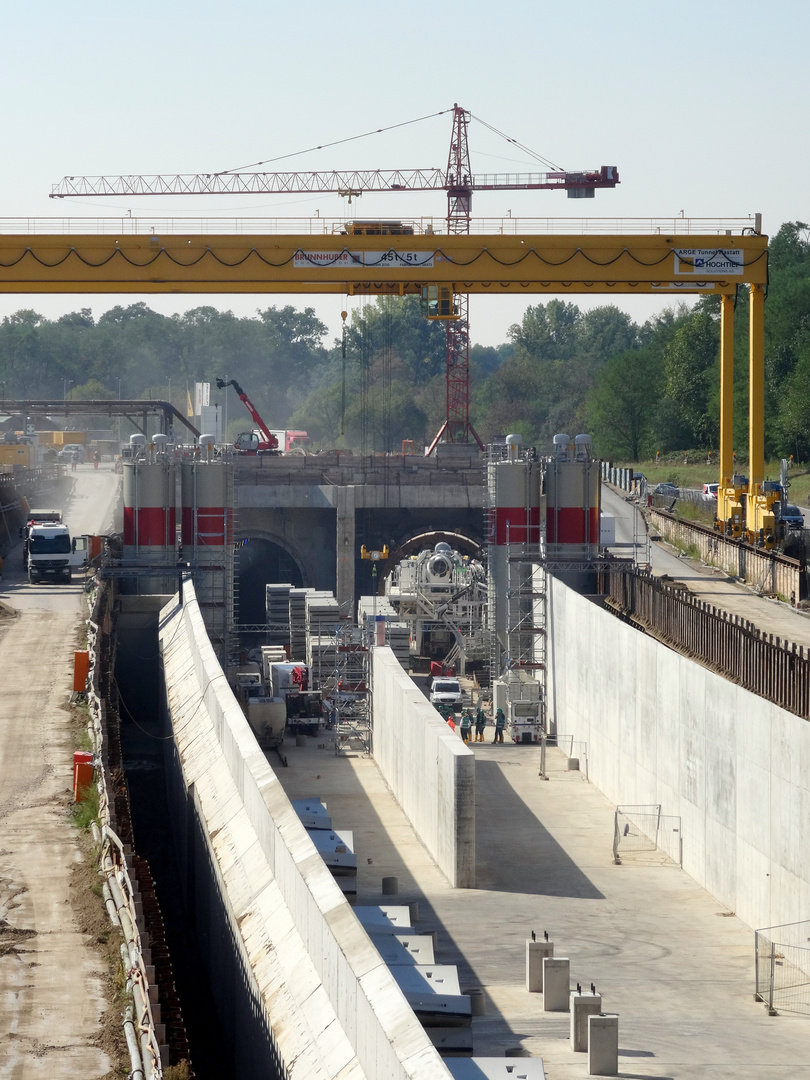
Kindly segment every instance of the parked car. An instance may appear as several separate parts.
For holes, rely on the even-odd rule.
[[[65,444],[59,452],[57,456],[57,460],[64,461],[71,461],[75,460],[83,464],[86,459],[85,447],[81,444]]]
[[[719,483],[709,483],[703,485],[703,492],[704,496],[710,497],[716,500],[718,496]]]
[[[674,498],[678,496],[678,486],[668,482],[664,482],[656,485],[656,486],[653,490],[653,494]]]
[[[774,505],[774,512],[776,520],[782,522],[790,528],[804,528],[804,517],[799,507],[794,504],[786,503],[784,508],[778,503]]]

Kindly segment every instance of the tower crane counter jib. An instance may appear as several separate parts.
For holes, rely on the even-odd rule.
[[[271,432],[247,395],[236,380],[232,379],[225,381],[217,377],[216,382],[217,388],[221,390],[232,386],[247,409],[258,429],[250,432],[243,432],[239,433],[234,443],[234,448],[238,453],[251,454],[279,454],[279,445],[276,436]]]

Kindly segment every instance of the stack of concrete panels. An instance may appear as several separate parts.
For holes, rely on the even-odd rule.
[[[290,609],[289,596],[293,586],[288,583],[274,583],[266,585],[266,619],[268,630],[268,643],[272,645],[280,645],[289,650],[290,644]]]
[[[309,588],[292,588],[289,593],[290,654],[290,660],[304,662],[306,658],[306,639],[307,635],[306,610],[306,597],[316,590]]]
[[[292,804],[321,857],[344,895],[351,899],[356,898],[357,888],[357,859],[353,849],[354,841],[353,832],[344,830],[334,830],[325,805],[318,797],[293,800]]]
[[[432,937],[414,933],[410,926],[412,911],[408,905],[363,906],[354,907],[355,913],[388,967],[404,995],[436,1047],[444,1057],[467,1056],[472,1054],[472,1008],[470,996],[460,992],[457,968],[453,965],[435,965]]]
[[[391,648],[403,668],[408,672],[410,665],[410,630],[406,623],[399,621],[398,613],[387,597],[363,596],[358,600],[358,623],[366,627],[373,644],[375,640],[373,623],[383,618],[386,623],[386,642]]]
[[[328,668],[331,673],[335,667],[335,636],[339,620],[339,610],[337,601],[331,592],[321,591],[313,591],[305,598],[306,612],[306,652],[307,660],[313,673],[318,672],[323,676]]]
[[[386,633],[387,643],[402,666],[407,671],[410,666],[410,632],[407,623],[396,621],[387,621]]]

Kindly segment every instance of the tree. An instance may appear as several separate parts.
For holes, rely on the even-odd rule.
[[[705,311],[697,309],[678,326],[663,352],[666,395],[662,412],[664,435],[667,442],[685,449],[693,447],[710,447],[715,443],[719,420],[719,408],[717,400],[717,388],[719,373],[719,327],[715,318]]]
[[[596,385],[588,400],[587,414],[598,452],[605,457],[635,462],[640,460],[644,452],[649,450],[653,441],[663,378],[661,360],[650,350],[628,350],[608,361],[600,371]]]

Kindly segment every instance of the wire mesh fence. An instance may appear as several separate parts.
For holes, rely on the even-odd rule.
[[[613,857],[616,865],[628,858],[657,855],[682,866],[682,838],[681,817],[661,814],[661,804],[617,806],[614,815]]]
[[[765,928],[755,931],[755,1000],[763,1002],[770,1015],[785,1012],[810,1015],[810,920]]]

